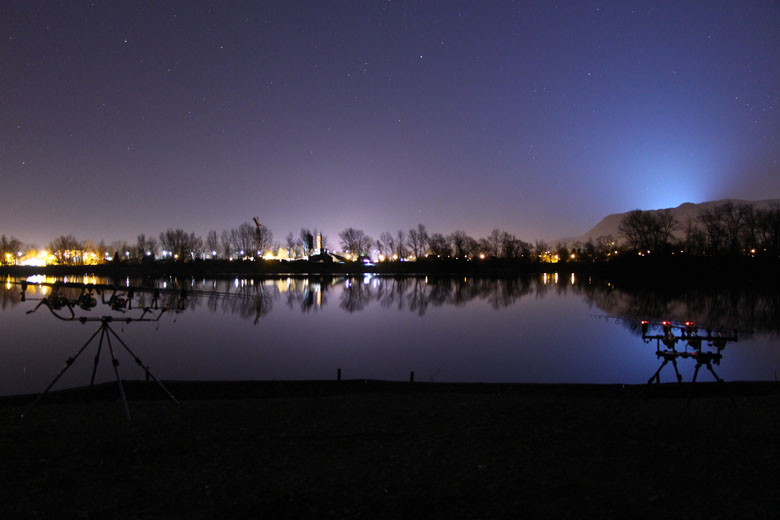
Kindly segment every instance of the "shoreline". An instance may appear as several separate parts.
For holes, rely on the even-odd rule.
[[[729,381],[721,383],[710,381],[653,384],[589,383],[495,383],[473,382],[416,382],[369,379],[345,379],[338,380],[165,380],[160,382],[180,401],[227,400],[279,398],[310,398],[374,394],[398,395],[411,394],[513,395],[525,397],[569,397],[601,399],[622,397],[641,398],[698,398],[743,397],[780,395],[780,382],[767,380],[759,381]],[[98,384],[51,390],[40,402],[61,403],[108,401],[119,399],[117,381],[106,381]],[[128,402],[167,400],[165,392],[153,381],[122,380]],[[0,396],[0,406],[12,406],[32,402],[41,392]]]
[[[390,262],[367,265],[355,263],[323,263],[303,261],[286,262],[265,260],[240,262],[215,261],[127,263],[123,262],[96,265],[0,266],[0,276],[23,278],[36,275],[55,276],[73,276],[94,275],[109,278],[127,278],[198,277],[215,279],[232,278],[250,278],[360,276],[367,274],[383,276],[431,276],[444,278],[463,276],[505,278],[554,273],[573,274],[609,279],[631,285],[669,286],[682,284],[690,286],[701,285],[728,286],[748,283],[769,284],[780,283],[780,259],[740,257],[673,257],[625,257],[607,262],[575,262],[541,263],[495,259],[461,261],[457,260],[429,260],[414,262]]]

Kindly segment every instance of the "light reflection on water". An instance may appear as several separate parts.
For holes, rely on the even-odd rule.
[[[298,277],[257,279],[164,279],[144,282],[149,290],[127,290],[143,282],[123,278],[116,282],[117,290],[94,291],[96,307],[88,311],[74,306],[75,316],[138,317],[143,307],[171,308],[158,323],[114,323],[113,327],[159,378],[192,380],[289,379],[333,379],[340,368],[345,379],[407,380],[413,370],[417,381],[576,383],[644,383],[658,366],[654,347],[641,341],[638,320],[595,319],[599,316],[692,321],[705,325],[757,331],[725,349],[718,375],[727,380],[769,380],[780,366],[777,344],[779,300],[775,291],[681,289],[674,293],[620,289],[611,282],[567,274],[547,273],[538,276],[506,279],[414,277]],[[56,280],[45,276],[30,280],[22,302],[19,280],[6,279],[0,299],[0,322],[4,335],[0,358],[0,395],[40,391],[87,339],[98,324],[59,321],[45,306],[30,314],[43,297],[52,298],[52,285],[56,281],[74,284],[110,284],[109,280],[82,276]],[[71,368],[56,388],[88,384],[94,354],[88,350]],[[130,360],[119,357],[124,379],[143,379],[144,373]],[[75,302],[83,289],[61,287],[55,292]],[[112,296],[131,302],[120,311],[110,311]],[[691,380],[693,364],[680,362],[683,379]],[[111,380],[107,362],[97,380]],[[70,315],[64,307],[56,313],[64,318]]]

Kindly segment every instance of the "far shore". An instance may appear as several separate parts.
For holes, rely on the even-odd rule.
[[[498,259],[474,260],[429,260],[413,262],[385,262],[367,265],[356,262],[336,263],[267,260],[235,262],[217,260],[186,262],[159,261],[142,263],[118,262],[94,265],[0,266],[0,276],[27,277],[35,275],[66,276],[92,275],[119,278],[201,277],[210,278],[256,278],[286,276],[343,276],[371,274],[394,276],[463,276],[513,277],[547,273],[575,273],[631,282],[648,281],[654,283],[728,284],[755,281],[763,284],[780,282],[780,259],[739,257],[677,257],[642,258],[626,257],[606,262],[575,262],[539,263]]]

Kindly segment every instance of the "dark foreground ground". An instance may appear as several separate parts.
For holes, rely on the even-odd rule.
[[[528,517],[723,518],[771,518],[780,512],[780,397],[777,384],[727,384],[728,395],[712,384],[701,384],[688,404],[686,386],[628,387],[389,384],[377,382],[170,384],[182,404],[160,399],[158,389],[138,383],[127,387],[133,421],[126,420],[112,384],[92,390],[48,395],[25,419],[18,418],[31,398],[6,398],[0,401],[0,518],[293,518],[524,518]]]

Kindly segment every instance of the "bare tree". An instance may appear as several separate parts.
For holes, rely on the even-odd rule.
[[[0,238],[0,265],[6,265],[15,264],[18,257],[18,253],[22,250],[23,246],[22,242],[18,239],[14,237],[7,237],[4,233]]]
[[[445,258],[450,256],[451,252],[451,246],[447,237],[440,233],[433,233],[429,239],[429,248],[432,254],[440,258]]]
[[[497,257],[497,255],[493,254],[493,250],[492,246],[487,238],[481,238],[477,240],[477,246],[479,250],[479,255],[487,257]]]
[[[417,228],[410,229],[408,233],[408,237],[407,241],[413,255],[417,258],[424,256],[427,250],[429,237],[426,229],[424,225],[418,224]]]
[[[566,262],[570,261],[570,256],[571,252],[565,243],[557,243],[556,246],[556,255],[559,261]]]
[[[148,237],[144,234],[138,234],[137,239],[136,246],[133,251],[136,258],[142,259],[148,256],[152,256],[157,254],[157,240],[153,237]]]
[[[630,248],[636,250],[641,250],[648,249],[647,239],[648,233],[648,225],[645,212],[637,209],[628,213],[622,218],[618,229],[621,234],[626,240]]]
[[[216,230],[209,230],[206,237],[205,246],[207,250],[207,254],[214,257],[218,254],[219,246],[218,238]]]
[[[507,232],[501,233],[498,252],[499,256],[510,259],[526,258],[526,259],[530,258],[530,252],[531,248],[529,244],[515,237],[514,235]]]
[[[743,230],[746,223],[747,215],[751,208],[747,205],[735,205],[733,202],[729,201],[716,207],[725,232],[725,246],[730,254],[735,255],[739,253],[742,245],[741,239],[743,234]]]
[[[726,231],[720,218],[720,212],[715,208],[709,208],[700,212],[697,221],[701,224],[707,251],[712,255],[718,255],[724,247]]]
[[[289,257],[294,258],[298,256],[298,247],[299,241],[295,238],[293,233],[289,232],[285,239],[285,242]]]
[[[262,256],[266,252],[274,248],[273,237],[272,231],[266,226],[260,224],[255,217],[256,226],[255,227],[253,239],[253,248],[257,253],[258,256]]]
[[[463,258],[470,254],[476,242],[462,230],[457,230],[451,234],[448,238],[452,246],[453,253],[456,258]]]
[[[769,209],[758,211],[758,234],[760,242],[759,247],[767,253],[771,255],[777,255],[780,251],[780,206],[773,205]]]
[[[706,253],[708,249],[706,236],[699,224],[699,218],[688,217],[688,218],[684,227],[684,250],[691,255],[702,255]]]
[[[488,248],[486,252],[489,256],[502,256],[501,253],[503,238],[504,233],[500,230],[496,228],[491,231],[490,235],[486,239],[486,244]]]
[[[361,230],[352,228],[348,228],[339,233],[342,248],[346,252],[357,255],[365,255],[369,253],[369,250],[373,240]]]
[[[596,250],[596,255],[599,260],[604,260],[611,256],[615,250],[616,242],[611,234],[606,235],[601,235],[596,238],[595,246]]]
[[[106,261],[109,257],[111,253],[110,246],[106,244],[105,240],[101,239],[96,246],[96,250],[97,256],[101,261]]]
[[[128,260],[131,254],[131,250],[134,248],[126,241],[122,240],[115,240],[117,241],[112,241],[109,247],[110,255],[114,261],[124,260]]]
[[[472,238],[474,237],[467,236],[466,242],[465,244],[466,254],[469,258],[475,256],[479,254],[479,245],[476,239]]]
[[[386,258],[391,258],[394,253],[395,249],[395,237],[391,233],[387,232],[382,232],[379,239],[377,240],[376,244],[381,254],[385,255]]]
[[[660,210],[656,212],[656,217],[657,229],[655,237],[655,246],[657,250],[667,250],[672,244],[672,239],[674,231],[679,227],[679,223],[670,210]]]
[[[624,216],[619,225],[619,231],[625,237],[629,247],[635,250],[662,253],[668,250],[673,232],[678,225],[676,220],[669,210],[651,211],[634,210]]]
[[[583,246],[578,259],[582,261],[588,261],[592,262],[597,260],[596,244],[590,236]]]
[[[254,247],[255,243],[255,226],[254,226],[248,222],[244,222],[237,227],[231,229],[231,241],[237,252],[240,257],[250,257],[255,255],[256,251]]]
[[[194,259],[200,255],[203,247],[203,242],[201,238],[196,236],[195,233],[187,233],[181,229],[169,229],[164,232],[161,232],[159,237],[162,249],[168,251],[175,260],[182,261]]]
[[[533,254],[535,258],[535,260],[540,262],[549,261],[550,259],[549,255],[550,255],[549,245],[545,241],[541,240],[536,240],[533,250]]]
[[[399,259],[408,256],[408,250],[406,244],[406,233],[402,230],[398,230],[396,235],[395,246],[394,254],[398,256]]]
[[[203,253],[204,243],[202,238],[198,236],[193,232],[188,234],[187,250],[188,248],[189,259],[193,260],[201,257],[202,253]]]
[[[77,255],[73,253],[78,251],[79,255],[83,248],[81,242],[76,239],[73,235],[63,235],[54,239],[49,245],[49,249],[56,258],[58,263],[65,264],[70,264],[74,263]]]
[[[222,252],[222,256],[226,259],[228,258],[232,258],[235,247],[232,240],[232,234],[230,230],[222,230],[220,234],[220,244]]]

